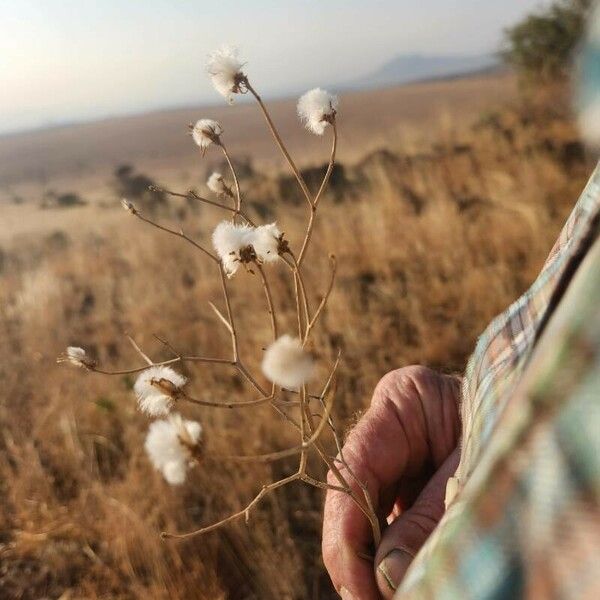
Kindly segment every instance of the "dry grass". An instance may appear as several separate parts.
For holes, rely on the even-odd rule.
[[[296,483],[267,498],[250,520],[184,543],[161,542],[159,530],[189,530],[218,519],[243,506],[263,484],[293,470],[293,459],[269,465],[236,465],[206,460],[180,491],[168,487],[147,461],[141,448],[148,420],[135,410],[129,378],[116,379],[57,367],[54,360],[67,344],[84,345],[107,366],[139,364],[123,333],[131,333],[156,360],[166,356],[150,333],[164,334],[182,350],[217,356],[228,350],[229,339],[207,304],[220,298],[218,282],[204,258],[176,240],[166,238],[115,209],[110,228],[86,236],[66,235],[10,244],[0,265],[0,375],[4,396],[0,401],[0,498],[0,598],[96,598],[301,599],[334,597],[319,559],[321,492]],[[316,337],[329,360],[340,347],[345,355],[336,408],[337,418],[347,425],[369,401],[370,390],[387,370],[415,362],[450,371],[460,370],[486,322],[522,292],[535,276],[585,180],[589,166],[580,155],[571,126],[563,117],[534,107],[520,107],[489,116],[479,126],[457,136],[450,131],[422,153],[378,151],[338,171],[315,235],[314,255],[335,251],[339,261],[339,280]],[[203,421],[210,453],[260,453],[296,444],[276,414],[263,407],[229,412],[198,409],[183,411]],[[282,226],[294,242],[305,207],[296,203],[288,177],[256,174],[243,182],[256,211],[268,217],[270,202],[284,202]],[[270,339],[260,284],[251,274],[240,273],[233,285],[233,301],[244,318],[242,348],[260,348]],[[210,389],[212,399],[241,398],[247,388],[231,371],[198,365],[192,374],[198,390]],[[183,218],[187,233],[206,237],[219,215],[208,208],[179,210],[174,200],[162,219]],[[273,271],[273,287],[282,309],[291,299],[292,289],[283,271]],[[313,277],[327,262],[315,260]]]

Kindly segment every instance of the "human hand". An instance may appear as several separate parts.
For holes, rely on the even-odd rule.
[[[376,550],[374,564],[360,556],[373,555],[372,530],[366,517],[346,493],[328,490],[325,505],[322,548],[324,562],[335,587],[344,599],[374,600],[391,598],[412,559],[443,515],[446,480],[455,472],[458,461],[460,380],[456,377],[439,374],[423,367],[414,366],[390,372],[377,384],[370,407],[350,433],[343,449],[344,459],[360,481],[366,485],[381,522],[390,524],[383,531],[380,545]],[[357,495],[362,495],[359,485],[348,476],[348,482]],[[331,472],[327,478],[331,485],[339,484]]]

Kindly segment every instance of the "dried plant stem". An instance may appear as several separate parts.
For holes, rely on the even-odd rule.
[[[344,493],[348,493],[348,489],[344,487],[330,484],[317,480],[312,477],[308,475],[303,475],[301,478],[303,482],[307,483],[313,486],[321,489],[328,490],[336,491]]]
[[[266,396],[266,392],[264,389],[256,380],[250,373],[242,363],[238,359],[236,366],[241,375],[260,393]]]
[[[139,346],[131,336],[128,335],[126,336],[133,347],[138,353],[144,359],[148,365],[153,365],[153,361],[143,352]]]
[[[234,217],[238,214],[240,214],[241,208],[241,196],[239,183],[237,175],[235,169],[231,160],[228,152],[225,146],[221,141],[219,145],[224,155],[227,162],[233,178],[236,193],[235,206],[235,210]]]
[[[231,337],[233,357],[234,361],[238,361],[239,354],[238,347],[238,341],[236,329],[231,307],[227,284],[226,276],[222,265],[219,261],[219,270],[227,316],[227,322],[229,325],[229,329]]]
[[[334,460],[322,452],[320,453],[330,470],[336,478],[348,491],[347,493],[351,496],[356,505],[367,518],[370,524],[373,533],[374,543],[377,548],[381,540],[381,530],[378,518],[373,506],[369,493],[366,487],[357,478],[357,481],[365,498],[364,504],[351,487],[335,464]]]
[[[139,373],[146,370],[150,367],[163,366],[171,365],[180,362],[198,362],[235,365],[233,361],[226,359],[205,357],[193,356],[180,356],[175,358],[155,363],[153,362],[147,365],[130,369],[111,371],[104,370],[97,367],[90,367],[86,370],[105,375],[126,375]]]
[[[193,199],[233,213],[238,213],[249,225],[256,226],[250,218],[243,210],[237,210],[237,207],[231,207],[219,202],[202,197],[193,190],[191,190],[186,193],[182,193],[169,190],[156,186],[152,186],[152,189],[156,191],[165,193],[172,196],[187,199]]]
[[[300,301],[299,287],[300,285],[297,273],[293,270],[294,284],[294,291],[296,307],[297,318],[298,328],[298,335],[299,339],[303,339],[304,335],[304,331],[303,327],[302,316]]]
[[[306,426],[304,413],[305,409],[306,401],[306,386],[302,386],[300,395],[300,399],[299,403],[300,407],[300,441],[303,445],[307,437],[306,434]]]
[[[356,477],[356,480],[365,498],[364,504],[351,487],[335,463],[336,459],[329,457],[325,450],[317,438],[314,443],[314,446],[324,462],[343,488],[345,488],[352,499],[361,511],[368,519],[372,528],[375,545],[378,546],[381,538],[381,531],[378,518],[373,506],[370,496],[366,487]],[[323,392],[322,397],[326,394],[331,394],[331,386],[333,382],[333,376],[339,364],[340,357],[338,357]],[[307,404],[304,407],[306,411],[305,415],[310,431],[314,430],[314,420]],[[327,422],[331,427],[332,423],[329,417],[331,412],[324,409],[324,415],[319,425],[323,425]]]
[[[368,487],[357,476],[343,457],[342,451],[340,450],[339,458],[334,459],[335,461],[340,462],[345,470],[349,473],[351,477],[360,488],[365,500],[369,514],[375,516],[375,519],[369,518],[372,526],[375,544],[377,546],[379,545],[381,533],[378,519],[376,517],[376,513]]]
[[[239,360],[234,364],[240,373],[256,390],[264,396],[267,396],[267,392],[263,388],[250,373],[244,365]],[[286,413],[272,400],[271,405],[277,413],[298,430],[301,428],[296,421]]]
[[[304,345],[308,339],[310,332],[316,323],[321,313],[326,305],[333,288],[337,268],[335,256],[331,255],[330,257],[331,273],[330,280],[326,291],[317,309],[309,323],[306,329],[304,339]]]
[[[184,239],[198,249],[214,261],[218,263],[220,262],[219,259],[208,250],[200,245],[192,239],[187,236],[182,230],[178,231],[168,228],[157,223],[145,217],[140,213],[136,210],[133,214],[139,219],[144,222],[149,224],[163,231]]]
[[[337,128],[334,120],[332,124],[333,138],[332,147],[330,159],[326,173],[314,201],[310,206],[310,214],[306,232],[298,258],[298,265],[301,265],[304,259],[313,233],[315,216],[319,200],[320,200],[328,182],[334,166],[337,147]]]
[[[298,279],[301,298],[306,326],[305,331],[305,338],[307,335],[306,329],[307,330],[311,319],[310,314],[310,310],[308,297],[302,273],[296,260],[293,254],[294,253],[290,253],[292,260],[294,269]]]
[[[174,356],[179,357],[183,355],[175,349],[166,339],[164,339],[156,334],[153,334],[153,337],[162,344],[173,353]]]
[[[276,314],[274,308],[272,297],[272,295],[268,281],[263,268],[259,263],[255,264],[260,275],[267,302],[267,309],[270,316],[273,339],[275,341],[278,337],[278,330]]]
[[[336,123],[334,119],[331,125],[332,129],[332,145],[329,163],[324,177],[313,203],[316,208],[328,183],[334,167],[335,163],[337,149],[338,135]]]
[[[268,126],[275,140],[277,145],[284,156],[289,166],[297,180],[300,187],[309,205],[312,206],[313,202],[311,196],[304,179],[298,169],[286,148],[274,124],[268,111],[261,98],[251,85],[247,79],[246,79],[245,83],[248,90],[255,98],[264,116]]]
[[[218,522],[206,527],[184,534],[176,534],[165,532],[160,533],[163,539],[185,539],[210,532],[226,524],[245,516],[247,518],[251,510],[268,494],[273,491],[294,481],[301,479],[305,468],[302,464],[297,472],[285,478],[262,487],[260,491],[248,505],[243,509],[233,514]]]
[[[223,403],[201,400],[191,397],[186,394],[182,394],[181,398],[187,401],[201,406],[219,408],[233,409],[243,407],[254,406],[274,401],[274,397],[272,395],[251,400]]]
[[[306,450],[316,444],[328,420],[333,405],[334,391],[330,391],[323,418],[308,440],[297,448],[293,448],[256,457],[221,457],[243,462],[269,461],[300,453],[300,464],[297,472],[283,479],[264,486],[249,504],[242,510],[237,512],[214,524],[185,534],[161,533],[162,538],[184,539],[210,532],[222,526],[243,516],[248,517],[249,511],[261,501],[264,496],[278,488],[297,480],[302,480],[306,474],[307,455]],[[351,493],[347,484],[346,488]],[[309,477],[310,481],[315,481]]]
[[[288,267],[292,273],[294,278],[294,289],[298,322],[299,339],[303,340],[305,335],[304,332],[310,320],[310,314],[307,295],[302,275],[297,268],[293,255],[290,251],[291,261],[284,256],[281,256],[282,260]]]
[[[336,393],[336,374],[340,361],[340,354],[336,359],[319,396],[310,395],[305,384],[299,388],[297,401],[289,402],[277,397],[278,387],[272,382],[269,391],[252,374],[241,359],[238,333],[232,309],[225,271],[219,258],[186,235],[183,230],[177,231],[159,224],[141,214],[129,202],[124,202],[124,207],[141,220],[163,231],[184,239],[218,264],[225,307],[224,313],[211,303],[211,307],[229,332],[231,339],[231,355],[230,359],[181,355],[169,342],[155,336],[176,357],[155,364],[128,335],[129,340],[136,351],[147,364],[142,367],[111,372],[96,368],[92,361],[80,363],[92,371],[109,375],[124,375],[142,372],[149,367],[170,365],[180,362],[199,362],[230,365],[260,395],[256,399],[233,402],[216,402],[195,398],[180,389],[172,394],[173,400],[182,400],[205,407],[230,409],[268,404],[298,430],[299,445],[266,454],[253,455],[207,456],[211,459],[267,463],[299,454],[298,470],[293,474],[264,486],[245,508],[213,524],[185,534],[161,533],[164,538],[184,539],[212,531],[243,516],[248,519],[251,510],[269,493],[294,481],[302,481],[317,488],[348,494],[370,522],[375,543],[379,544],[381,534],[377,515],[367,485],[356,476],[343,456],[341,440],[331,415]],[[299,339],[305,346],[331,295],[336,273],[336,257],[330,256],[331,275],[325,292],[315,312],[311,317],[309,296],[302,268],[313,234],[318,206],[333,173],[337,151],[338,135],[334,114],[329,122],[332,129],[332,144],[328,165],[316,195],[312,197],[303,177],[290,155],[265,105],[246,77],[242,76],[243,87],[254,96],[279,149],[290,167],[307,201],[309,214],[300,251],[296,257],[282,237],[278,240],[281,257],[293,275]],[[204,198],[192,190],[184,194],[152,186],[154,190],[178,197],[197,200],[232,213],[232,221],[236,224],[238,216],[249,225],[255,225],[243,211],[239,180],[229,152],[216,134],[211,140],[220,147],[233,177],[235,193],[227,186],[227,196],[232,198],[234,206],[228,206],[222,202]],[[278,321],[271,287],[261,261],[256,260],[255,265],[262,282],[274,342],[279,336]],[[313,449],[333,475],[338,484],[322,481],[306,473],[308,454]],[[321,438],[328,427],[332,432],[338,453],[337,458],[329,455]],[[299,423],[281,407],[299,407]],[[322,408],[321,416],[311,408],[311,398],[316,398]],[[349,483],[346,474],[354,484]]]

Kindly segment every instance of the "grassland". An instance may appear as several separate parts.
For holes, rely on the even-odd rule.
[[[161,149],[157,156],[145,156],[124,143],[113,157],[107,144],[80,173],[72,162],[77,143],[67,153],[69,130],[46,133],[46,150],[34,160],[31,139],[12,140],[19,152],[3,173],[5,197],[0,258],[0,427],[0,598],[72,598],[325,599],[334,597],[319,559],[321,491],[295,484],[270,496],[250,518],[213,534],[181,543],[161,542],[160,530],[190,530],[239,510],[265,483],[294,470],[294,458],[270,464],[235,465],[206,458],[182,489],[169,488],[146,460],[142,446],[148,420],[135,410],[129,377],[110,378],[57,367],[54,359],[68,344],[86,346],[106,367],[139,364],[123,333],[129,333],[158,361],[169,354],[151,334],[167,337],[177,348],[216,356],[227,351],[228,338],[207,303],[220,300],[219,282],[209,264],[192,248],[139,224],[114,206],[113,166],[129,161],[162,184],[181,190],[201,183],[197,154],[185,159],[166,129],[180,129],[193,116],[184,112],[132,120],[127,126],[110,123],[127,141],[152,129],[152,118],[163,123],[144,146]],[[315,349],[325,364],[341,349],[344,355],[335,408],[336,418],[347,428],[369,401],[370,391],[385,371],[414,362],[451,372],[461,370],[483,326],[532,282],[591,170],[567,114],[556,102],[517,100],[511,80],[475,80],[434,83],[349,97],[342,105],[342,163],[334,175],[315,234],[308,277],[322,283],[327,254],[334,251],[339,261],[339,279],[316,336]],[[256,159],[241,181],[246,200],[257,220],[277,218],[293,244],[299,242],[305,211],[289,176],[267,158],[267,138],[245,105],[231,119],[223,114],[226,130],[240,132],[231,144]],[[183,410],[205,425],[207,454],[252,454],[294,446],[294,438],[277,415],[265,407],[241,411]],[[261,287],[253,275],[241,272],[233,282],[233,303],[241,316],[242,350],[255,370],[270,332]],[[157,220],[185,227],[187,233],[204,240],[220,216],[215,210],[173,200],[155,207]],[[246,386],[232,371],[199,366],[190,371],[197,394],[218,401],[248,397]],[[303,162],[309,182],[318,179],[327,150],[309,138],[291,135],[290,103],[276,104],[275,113],[296,152],[309,142]],[[85,207],[39,209],[39,193],[49,186],[77,191],[90,202]],[[273,289],[285,323],[292,324],[290,282],[284,270],[271,271]],[[83,126],[84,138],[102,146],[103,124]],[[32,180],[32,165],[43,165],[48,157],[46,178]],[[398,108],[398,97],[420,90],[419,98]],[[22,196],[23,204],[6,204],[16,194]],[[2,140],[0,154],[7,156],[9,140]]]

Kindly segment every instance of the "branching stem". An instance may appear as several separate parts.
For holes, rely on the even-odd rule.
[[[235,191],[236,192],[234,217],[238,214],[240,214],[241,208],[241,196],[239,183],[236,171],[231,160],[228,152],[224,144],[220,142],[220,147],[224,155],[227,162],[232,175],[234,181]]]
[[[183,230],[177,231],[164,226],[157,223],[145,217],[139,212],[136,210],[133,214],[139,219],[144,222],[153,226],[163,231],[181,238],[185,240],[201,251],[215,262],[219,263],[219,259],[208,250],[200,245],[184,233]]]
[[[280,136],[274,124],[268,111],[261,98],[251,85],[247,79],[246,79],[245,83],[248,90],[255,98],[264,116],[268,126],[275,140],[277,145],[285,158],[297,181],[309,205],[312,206],[313,202],[305,181],[291,157]]]

